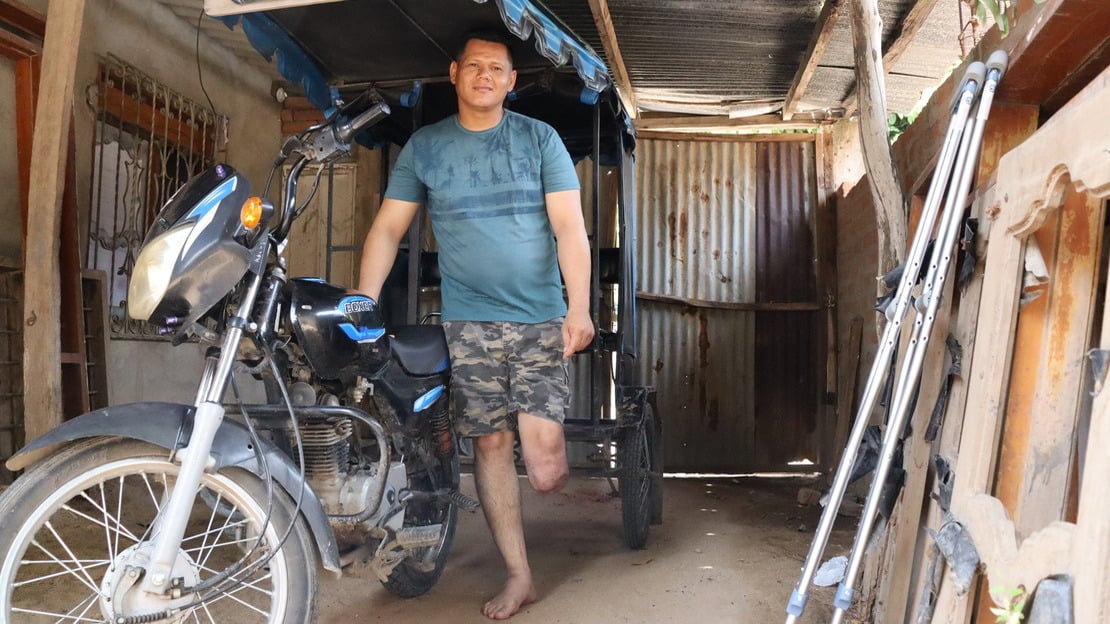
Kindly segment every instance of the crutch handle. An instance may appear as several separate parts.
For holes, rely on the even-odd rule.
[[[979,61],[975,61],[970,63],[960,83],[959,87],[954,93],[950,108],[955,111],[958,106],[963,94],[970,90],[973,95],[977,94],[984,82],[987,69],[985,64]]]
[[[1008,66],[1008,55],[1004,50],[1000,49],[992,53],[988,59],[986,65],[988,75],[992,74],[996,71],[998,72],[997,76],[991,76],[996,80],[1000,79],[1005,72]]]

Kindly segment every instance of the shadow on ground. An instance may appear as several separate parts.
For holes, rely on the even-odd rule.
[[[649,623],[766,624],[783,621],[785,604],[796,580],[819,518],[820,507],[800,507],[796,501],[798,489],[811,481],[800,479],[666,479],[664,524],[652,527],[647,549],[630,552],[622,541],[620,500],[611,496],[608,480],[575,476],[562,493],[550,496],[535,495],[523,479],[525,526],[532,566],[540,598],[510,621],[521,624]],[[391,596],[367,569],[348,570],[342,579],[322,579],[320,598],[320,624],[387,622],[395,624],[460,624],[486,622],[479,609],[486,599],[500,590],[504,572],[481,514],[462,514],[448,565],[439,584],[423,597],[406,600]],[[802,622],[827,622],[835,588],[812,588],[810,602]],[[826,558],[847,552],[855,527],[855,520],[838,520],[826,552]],[[466,474],[462,488],[473,496],[473,479]]]

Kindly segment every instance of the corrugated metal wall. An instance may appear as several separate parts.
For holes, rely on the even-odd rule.
[[[825,313],[817,299],[814,240],[815,181],[813,144],[763,143],[758,146],[757,212],[759,225],[755,248],[757,271],[757,301],[769,308],[757,312],[755,344],[756,375],[755,430],[756,445],[754,458],[757,464],[777,467],[789,461],[804,459],[818,461],[819,372],[823,370],[821,324]],[[798,306],[793,309],[773,309],[777,306]],[[812,309],[805,309],[804,304],[812,304]]]
[[[818,455],[812,426],[817,414],[820,332],[813,245],[812,212],[815,205],[814,142],[739,142],[642,140],[637,147],[638,261],[640,301],[640,377],[656,388],[665,430],[665,465],[668,471],[710,471],[737,472],[783,468],[790,460]]]

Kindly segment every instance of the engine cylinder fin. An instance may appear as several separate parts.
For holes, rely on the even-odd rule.
[[[349,455],[350,451],[348,442],[353,430],[353,424],[350,418],[332,416],[327,417],[308,417],[299,425],[304,455],[306,477],[310,479],[334,479],[346,473],[349,463]]]

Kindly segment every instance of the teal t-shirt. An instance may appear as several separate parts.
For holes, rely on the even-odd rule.
[[[439,250],[444,320],[540,323],[566,314],[553,232],[546,212],[545,193],[580,189],[577,176],[567,150],[553,128],[549,124],[506,110],[499,125],[477,133],[461,127],[455,115],[416,131],[403,148],[393,169],[385,197],[424,204],[428,209]]]

